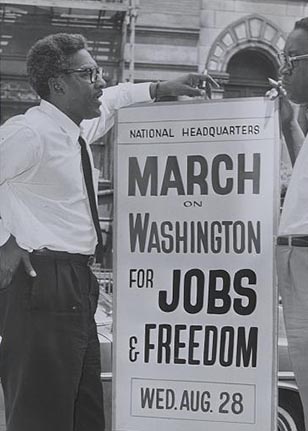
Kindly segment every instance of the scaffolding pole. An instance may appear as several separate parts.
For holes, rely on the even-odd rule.
[[[119,70],[119,82],[123,82],[124,80],[125,66],[125,49],[127,42],[127,30],[129,23],[129,12],[127,11],[124,18],[122,25],[122,36],[120,53]]]
[[[31,6],[46,7],[69,8],[91,10],[97,10],[122,11],[126,11],[128,7],[128,0],[120,0],[111,3],[107,1],[103,0],[0,0],[0,4],[7,5]]]
[[[138,14],[139,4],[139,0],[130,0],[129,13],[130,29],[129,50],[130,55],[129,62],[129,82],[134,82],[134,76],[135,54],[135,34],[136,22]]]

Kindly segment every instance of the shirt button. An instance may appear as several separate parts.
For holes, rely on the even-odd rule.
[[[77,306],[73,306],[72,309],[74,311],[78,310],[77,309]]]

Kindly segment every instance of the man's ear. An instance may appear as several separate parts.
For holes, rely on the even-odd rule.
[[[48,80],[48,84],[51,95],[53,93],[60,94],[65,94],[63,82],[58,76],[57,78],[53,77]]]

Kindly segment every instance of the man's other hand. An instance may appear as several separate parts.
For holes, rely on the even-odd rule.
[[[0,289],[3,289],[8,286],[11,282],[15,272],[20,262],[23,262],[26,271],[31,277],[35,277],[36,273],[31,264],[31,263],[28,251],[25,250],[19,247],[14,237],[11,235],[9,239],[5,244],[0,247]]]

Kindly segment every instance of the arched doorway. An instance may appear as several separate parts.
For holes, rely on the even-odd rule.
[[[236,53],[230,60],[227,67],[227,73],[230,75],[229,82],[225,85],[224,98],[246,97],[263,96],[270,87],[268,81],[268,77],[272,78],[276,80],[278,73],[277,67],[269,57],[258,50],[248,48],[250,49],[244,49]]]

